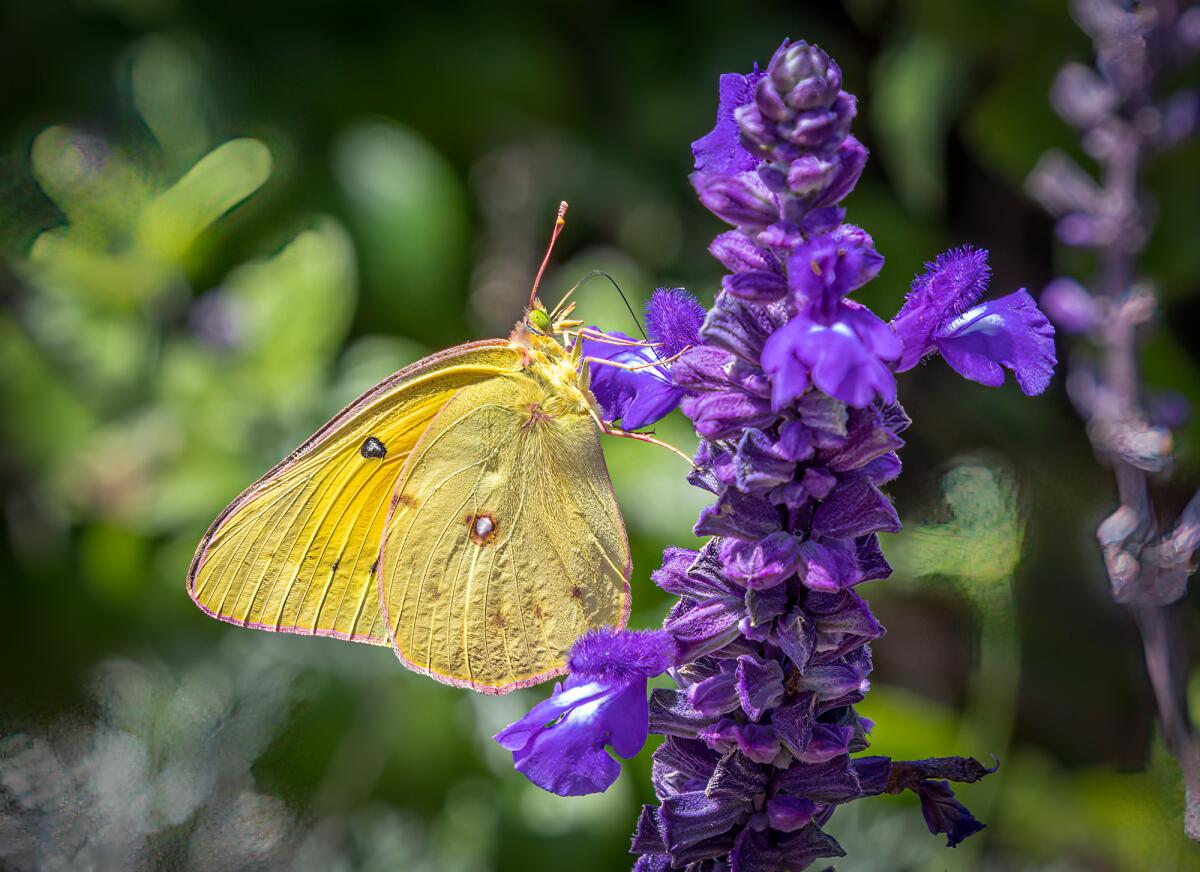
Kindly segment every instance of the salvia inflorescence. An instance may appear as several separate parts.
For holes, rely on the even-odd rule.
[[[643,808],[631,842],[637,870],[792,870],[845,852],[822,828],[840,804],[875,794],[914,791],[931,832],[945,834],[951,847],[983,827],[955,797],[949,781],[974,782],[992,770],[973,759],[955,757],[908,761],[865,755],[872,724],[854,710],[869,688],[871,642],[885,632],[855,588],[891,574],[876,534],[900,529],[898,514],[881,488],[900,474],[901,433],[911,422],[897,401],[895,376],[937,352],[964,378],[999,386],[1009,369],[1026,395],[1043,392],[1055,367],[1053,329],[1025,290],[984,301],[990,275],[985,251],[966,247],[944,253],[925,266],[890,324],[847,296],[876,277],[884,260],[864,230],[847,222],[841,205],[864,169],[868,150],[850,134],[857,99],[842,89],[840,67],[816,45],[784,42],[764,71],[721,76],[716,127],[693,144],[693,184],[703,205],[734,228],[717,236],[709,250],[728,271],[710,311],[678,289],[656,291],[647,309],[647,327],[655,348],[588,340],[587,356],[654,365],[635,370],[604,366],[593,370],[593,392],[608,417],[631,429],[648,425],[680,405],[702,440],[688,481],[714,495],[693,529],[708,540],[698,549],[669,548],[652,580],[677,599],[659,630],[596,630],[579,639],[569,658],[569,677],[524,718],[495,736],[530,781],[561,796],[604,791],[621,770],[606,746],[624,758],[637,754],[651,731],[665,737],[653,755],[653,785],[660,804]],[[647,693],[647,680],[666,671],[677,686]]]

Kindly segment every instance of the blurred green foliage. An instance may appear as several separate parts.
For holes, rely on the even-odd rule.
[[[223,505],[349,400],[387,374],[439,347],[506,332],[518,316],[560,198],[573,204],[545,297],[601,267],[638,303],[654,285],[685,285],[710,300],[720,272],[704,249],[719,227],[690,196],[688,142],[711,124],[717,73],[764,61],[783,35],[819,41],[840,60],[862,109],[856,131],[876,157],[847,206],[889,261],[862,299],[888,316],[921,262],[963,240],[992,248],[997,290],[1039,286],[1059,271],[1090,267],[1052,248],[1050,223],[1020,193],[1024,176],[1046,147],[1077,148],[1043,99],[1057,65],[1088,50],[1058,1],[849,0],[844,5],[764,3],[751,17],[712,4],[632,6],[615,15],[545,3],[516,12],[492,6],[425,8],[419,17],[391,4],[185,4],[172,0],[93,0],[72,5],[12,4],[0,25],[3,106],[0,305],[0,482],[4,678],[0,688],[0,857],[38,851],[49,869],[84,843],[110,865],[185,868],[621,869],[638,804],[650,799],[648,747],[608,795],[565,801],[529,786],[489,737],[546,691],[479,699],[406,673],[386,651],[335,642],[255,634],[209,621],[187,601],[182,580],[195,543]],[[889,797],[838,812],[832,826],[850,852],[838,869],[1200,869],[1197,851],[1180,836],[1179,786],[1155,733],[1135,633],[1109,598],[1090,531],[1109,509],[1108,475],[1096,466],[1060,386],[1039,401],[963,383],[936,363],[906,375],[901,393],[914,422],[894,496],[908,528],[886,544],[897,575],[865,589],[890,632],[875,648],[875,688],[866,705],[878,752],[911,757],[958,753],[1002,758],[1000,773],[962,793],[990,827],[952,853],[927,835],[911,802]],[[1190,242],[1200,150],[1194,143],[1148,175],[1161,220],[1144,265],[1169,307],[1146,360],[1150,381],[1200,400],[1196,349],[1180,326],[1192,308],[1200,250]],[[648,446],[613,439],[605,448],[634,549],[634,625],[656,625],[668,603],[648,580],[666,544],[695,544],[690,528],[705,495],[685,484],[682,463]],[[632,330],[620,299],[599,280],[580,292],[582,316],[609,329]],[[658,434],[687,450],[695,443],[686,421],[674,414]],[[1197,467],[1195,424],[1179,434],[1185,470]],[[1179,619],[1194,634],[1195,608],[1187,603]],[[13,796],[29,811],[14,830]]]

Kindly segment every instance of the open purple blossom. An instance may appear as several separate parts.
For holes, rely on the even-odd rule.
[[[1012,370],[1022,391],[1028,395],[1040,394],[1047,387],[1055,365],[1054,329],[1025,289],[996,300],[978,303],[991,280],[987,252],[969,246],[943,253],[916,278],[902,308],[891,324],[904,347],[896,370],[907,371],[936,350],[962,376],[992,387],[1004,383],[1003,367]]]
[[[877,534],[900,530],[899,516],[883,488],[900,473],[901,433],[912,423],[898,403],[895,375],[936,351],[969,380],[998,386],[1009,368],[1026,394],[1043,391],[1054,367],[1053,330],[1024,291],[981,304],[988,278],[986,253],[966,248],[940,256],[916,282],[891,325],[849,296],[878,275],[883,261],[865,230],[845,223],[841,203],[862,172],[867,152],[849,133],[857,101],[842,90],[839,66],[815,45],[784,42],[763,72],[723,76],[715,130],[693,144],[696,172],[690,177],[702,204],[734,228],[718,236],[709,250],[729,272],[696,337],[671,343],[651,324],[662,344],[682,351],[667,373],[701,440],[688,481],[714,495],[693,526],[700,548],[668,548],[652,581],[676,598],[661,628],[671,643],[673,688],[654,689],[645,712],[650,731],[666,737],[653,756],[652,782],[659,804],[644,806],[631,843],[638,870],[793,870],[845,852],[822,828],[840,805],[866,796],[910,790],[920,798],[926,825],[952,846],[983,827],[954,796],[949,781],[973,782],[992,771],[969,757],[907,762],[863,755],[873,724],[855,711],[870,689],[871,643],[885,632],[858,591],[861,585],[891,574]],[[576,790],[612,782],[614,761],[574,752],[546,754],[538,778]],[[608,374],[595,389],[606,414],[623,413],[628,427],[641,395],[637,383]],[[500,736],[517,748],[569,704],[566,688]],[[568,689],[595,683],[583,664],[573,664]],[[594,729],[583,744],[598,748]]]
[[[524,718],[501,731],[494,739],[513,754],[515,768],[543,789],[566,797],[605,791],[618,778],[620,766],[605,750],[606,744],[623,757],[633,757],[642,747],[648,735],[646,686],[647,678],[663,673],[673,662],[676,647],[668,634],[660,631],[620,631],[604,628],[587,633],[576,642],[567,661],[571,673],[566,682],[556,685],[552,696],[533,708]]]
[[[590,359],[591,389],[608,422],[620,420],[625,430],[635,430],[650,425],[668,414],[679,405],[687,391],[676,382],[669,360],[686,348],[699,343],[699,331],[706,312],[694,298],[681,288],[655,289],[646,307],[647,329],[654,345],[647,346],[620,332],[605,333],[615,341],[584,337],[583,342],[583,358]],[[597,361],[608,361],[621,366],[607,365]],[[593,336],[600,332],[592,327]]]

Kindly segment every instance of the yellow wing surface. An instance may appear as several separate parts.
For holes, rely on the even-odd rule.
[[[501,339],[464,345],[425,359],[385,380],[355,401],[226,508],[207,531],[188,570],[188,593],[205,613],[241,626],[392,646],[405,665],[444,682],[498,694],[561,674],[570,644],[590,626],[626,624],[629,607],[629,547],[593,423],[577,387],[532,371],[527,351]],[[573,381],[573,367],[557,370]]]
[[[521,367],[521,352],[500,339],[461,346],[423,360],[391,376],[359,398],[236,499],[212,524],[193,557],[187,584],[190,596],[206,613],[230,623],[274,631],[334,637],[382,645],[389,641],[380,619],[374,573],[389,502],[412,448],[441,408],[460,389]]]
[[[585,629],[604,624],[624,626],[628,616],[630,560],[628,544],[601,450],[598,429],[583,407],[559,401],[553,387],[522,372],[512,372],[464,387],[447,402],[412,449],[384,528],[378,582],[385,623],[399,657],[411,668],[449,684],[500,694],[563,673],[566,652]]]

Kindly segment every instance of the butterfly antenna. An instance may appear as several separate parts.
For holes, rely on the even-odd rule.
[[[529,302],[529,308],[533,309],[539,285],[550,258],[555,243],[560,234],[565,223],[565,217],[569,204],[565,201],[561,201],[558,208],[556,220],[547,249],[536,276],[532,287]]]
[[[602,277],[608,280],[617,292],[642,336],[645,341],[649,342],[648,337],[635,311],[619,285],[611,275],[602,270],[594,269],[588,273],[582,278],[570,289],[566,293],[556,306],[552,314],[557,313],[572,294],[593,278]]]

